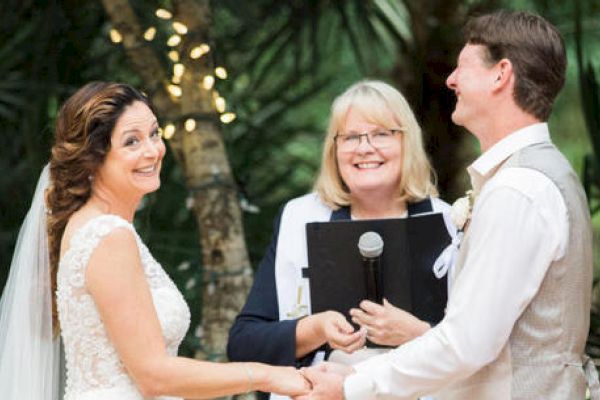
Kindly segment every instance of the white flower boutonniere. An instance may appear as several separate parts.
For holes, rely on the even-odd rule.
[[[475,198],[474,190],[469,190],[464,197],[457,199],[453,204],[450,211],[450,218],[458,230],[457,234],[453,238],[451,243],[443,250],[434,263],[433,267],[433,271],[436,277],[440,279],[447,275],[455,263],[459,250],[466,226],[471,218],[472,210]],[[448,281],[449,285],[451,281],[449,277]]]
[[[456,200],[453,204],[451,208],[450,215],[452,221],[457,228],[460,232],[464,231],[467,223],[470,220],[475,196],[472,189],[466,192],[466,196],[460,198]]]

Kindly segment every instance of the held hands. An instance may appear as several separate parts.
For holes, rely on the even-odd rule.
[[[274,367],[270,375],[270,379],[272,387],[269,391],[282,395],[293,397],[298,396],[304,396],[308,395],[311,388],[311,384],[305,377],[303,371],[290,367]]]
[[[320,318],[319,324],[322,334],[326,341],[332,349],[341,350],[347,353],[351,353],[365,345],[366,339],[364,333],[360,331],[355,331],[354,328],[341,313],[334,311],[327,311],[316,315]]]
[[[360,309],[354,308],[350,310],[350,314],[354,323],[358,324],[367,331],[367,338],[372,342],[381,345],[398,346],[421,335],[430,329],[430,325],[407,312],[394,306],[384,299],[382,305],[366,300],[360,302]]]
[[[349,366],[329,362],[325,362],[313,367],[307,368],[302,370],[305,377],[312,385],[312,389],[309,394],[294,397],[294,400],[319,400],[323,399],[330,400],[343,400],[343,384],[345,377],[355,372],[353,368]]]

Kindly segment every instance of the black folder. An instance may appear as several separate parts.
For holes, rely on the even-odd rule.
[[[359,252],[357,244],[360,236],[367,231],[377,232],[383,238],[384,246],[380,261],[384,298],[397,307],[401,308],[432,324],[436,324],[443,318],[447,299],[447,284],[446,277],[439,279],[433,273],[433,265],[438,256],[452,242],[441,213],[397,219],[319,222],[306,224],[309,267],[306,272],[310,283],[311,308],[313,313],[329,310],[337,310],[349,319],[349,309],[357,307],[367,294],[362,256]]]

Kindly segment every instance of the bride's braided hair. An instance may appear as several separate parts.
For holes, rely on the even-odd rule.
[[[62,237],[69,218],[87,202],[91,194],[93,176],[104,161],[111,145],[111,136],[116,122],[127,106],[136,101],[141,101],[150,107],[148,99],[137,90],[126,84],[103,82],[91,82],[80,89],[63,104],[57,118],[55,132],[55,143],[51,150],[50,171],[50,184],[46,194],[48,213],[47,224],[51,273],[53,322],[55,328],[58,328],[58,323],[55,294],[56,290],[56,277],[59,261]]]

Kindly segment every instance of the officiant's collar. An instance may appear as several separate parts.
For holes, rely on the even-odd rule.
[[[474,161],[467,169],[470,176],[473,189],[478,192],[487,179],[491,177],[499,166],[509,157],[516,152],[524,148],[538,143],[551,142],[547,123],[543,122],[527,126],[510,134],[490,148]]]

